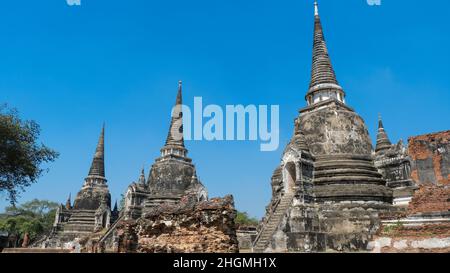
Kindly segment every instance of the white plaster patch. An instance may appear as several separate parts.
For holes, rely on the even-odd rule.
[[[392,242],[392,239],[387,237],[382,237],[377,240],[379,243],[381,248],[386,247],[390,247]]]
[[[368,243],[367,248],[368,251],[374,251],[377,246],[377,243],[374,241],[372,241]]]
[[[400,241],[394,242],[393,247],[396,249],[400,250],[408,248],[408,245],[406,240],[402,240]]]
[[[419,241],[415,241],[411,242],[411,246],[414,248],[432,249],[441,248],[446,248],[450,247],[450,238],[442,238],[444,239],[436,238],[431,238],[433,239],[428,239]]]

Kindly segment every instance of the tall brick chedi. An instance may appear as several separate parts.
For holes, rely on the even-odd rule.
[[[103,126],[98,142],[88,175],[85,180],[81,189],[76,196],[72,207],[69,196],[65,206],[61,205],[57,211],[53,231],[48,240],[43,243],[45,247],[56,247],[63,246],[64,243],[79,239],[101,230],[108,228],[114,220],[118,210],[111,212],[111,196],[109,191],[105,174],[105,150],[104,146],[105,140],[105,127]]]
[[[165,143],[160,152],[160,156],[151,167],[147,182],[145,179],[144,171],[142,171],[139,181],[131,184],[128,188],[125,198],[124,218],[137,219],[145,214],[150,210],[162,204],[173,203],[178,203],[181,198],[187,194],[192,194],[196,196],[198,200],[206,200],[208,197],[207,190],[198,178],[196,173],[196,169],[191,158],[187,157],[188,151],[185,147],[183,136],[182,90],[182,82],[180,81],[178,85],[178,92],[173,110],[167,138]]]
[[[137,182],[133,182],[128,188],[125,197],[125,205],[118,219],[99,240],[96,244],[101,251],[126,252],[236,252],[238,248],[234,220],[236,213],[232,196],[221,198],[208,199],[207,190],[198,177],[192,159],[187,156],[188,152],[185,146],[183,135],[182,83],[179,82],[177,97],[173,108],[169,130],[165,143],[160,151],[160,155],[151,166],[150,173],[147,180],[143,169]]]
[[[273,195],[254,245],[255,252],[285,251],[349,251],[365,248],[372,234],[379,225],[378,213],[390,209],[392,205],[392,190],[386,186],[386,181],[374,165],[371,140],[363,119],[345,103],[346,92],[339,84],[329,56],[319,13],[317,1],[315,6],[312,71],[310,85],[305,97],[308,106],[301,109],[295,123],[294,135],[284,152],[280,166],[276,169],[272,178]]]

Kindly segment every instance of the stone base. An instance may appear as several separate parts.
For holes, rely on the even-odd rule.
[[[391,206],[381,203],[349,203],[345,204],[322,204],[308,205],[302,204],[291,207],[273,236],[268,248],[263,252],[342,252],[365,251],[369,242],[380,226],[379,213],[381,211],[389,210]]]

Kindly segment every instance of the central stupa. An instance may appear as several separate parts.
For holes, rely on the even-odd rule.
[[[386,182],[376,168],[373,161],[371,140],[364,121],[345,101],[346,93],[338,82],[328,53],[318,9],[318,5],[315,1],[315,14],[312,70],[310,85],[305,97],[308,106],[301,109],[298,117],[295,121],[294,136],[284,151],[281,164],[275,171],[272,180],[273,195],[253,248],[255,252],[286,251],[350,251],[365,248],[373,232],[377,229],[379,222],[378,214],[391,208],[392,200],[392,190],[386,186]]]

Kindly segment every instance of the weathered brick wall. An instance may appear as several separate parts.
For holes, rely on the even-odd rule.
[[[450,185],[450,130],[448,131],[408,138],[408,152],[412,160],[413,160],[411,176],[414,181],[419,184],[429,183],[441,185]]]
[[[428,184],[426,185],[420,185],[418,190],[416,191],[410,204],[406,211],[387,213],[381,218],[384,220],[395,220],[399,223],[393,224],[383,223],[377,234],[369,245],[372,252],[396,253],[398,252],[405,253],[450,253],[450,223],[446,221],[439,221],[432,223],[409,225],[401,220],[411,219],[409,218],[426,220],[428,214],[428,217],[445,218],[450,210],[450,185],[438,185]]]
[[[418,213],[439,212],[445,212],[450,210],[450,186],[423,185],[415,192],[415,193],[411,202],[408,209],[408,214],[413,215]]]
[[[370,244],[369,250],[378,253],[450,253],[450,223],[440,223],[442,224],[437,224],[409,227],[400,225],[391,227],[383,226],[379,233]]]
[[[151,213],[135,221],[127,221],[121,224],[118,231],[119,239],[119,252],[162,253],[238,253],[238,242],[236,234],[236,229],[234,221],[236,214],[234,207],[233,199],[230,195],[224,198],[218,198],[198,203],[193,203],[187,200],[178,205],[163,205],[155,209],[154,213]]]

